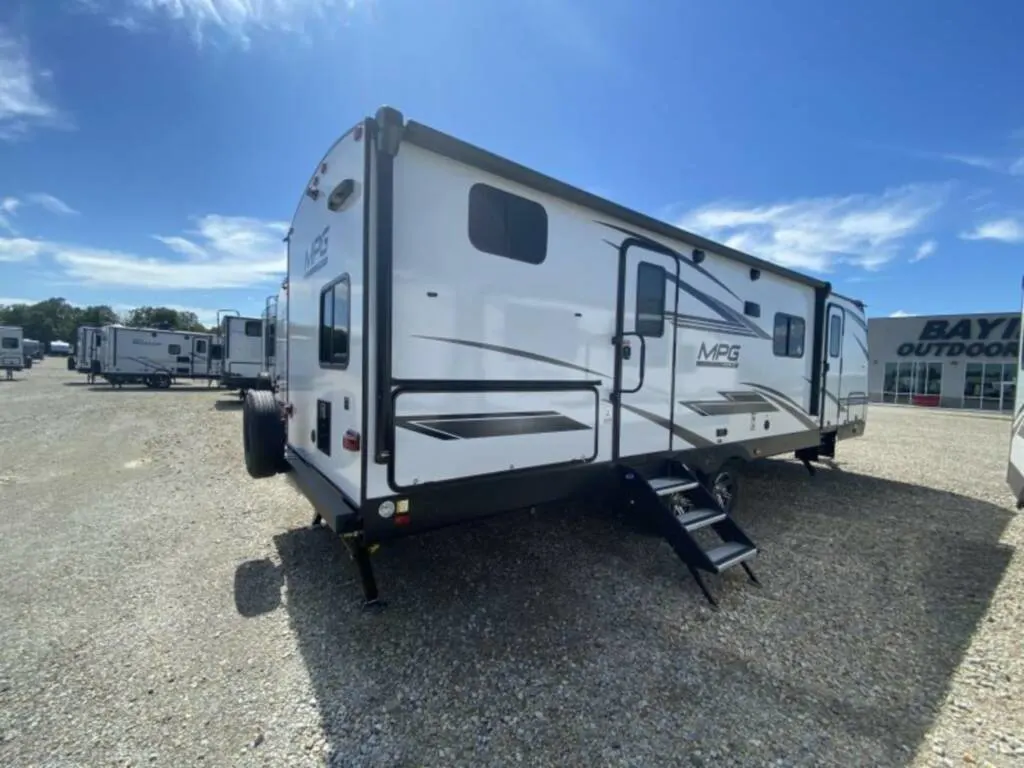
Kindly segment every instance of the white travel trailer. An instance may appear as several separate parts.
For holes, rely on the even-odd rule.
[[[22,370],[25,366],[24,353],[22,345],[23,335],[23,329],[18,326],[0,326],[0,368],[4,369],[6,378],[12,380],[14,372]]]
[[[75,370],[93,377],[98,373],[99,364],[98,353],[100,338],[99,328],[92,326],[80,326],[77,330],[75,348],[73,356]]]
[[[287,359],[287,280],[284,280],[278,293],[267,297],[263,315],[264,323],[264,373],[268,388],[275,392],[279,392],[284,383]]]
[[[218,323],[219,330],[218,341],[222,353],[220,384],[226,388],[239,390],[242,398],[249,389],[260,389],[267,388],[268,384],[267,378],[261,375],[264,370],[263,318],[243,317],[236,314],[223,314]]]
[[[119,325],[107,325],[100,330],[95,341],[96,346],[95,371],[113,386],[135,383],[140,383],[152,388],[168,388],[177,378],[212,379],[219,377],[219,365],[214,348],[215,338],[212,334],[143,328],[136,328]]]
[[[49,342],[49,351],[52,356],[62,356],[66,357],[71,355],[72,350],[71,345],[67,342],[57,340]]]
[[[1017,509],[1024,509],[1024,386],[1024,382],[1018,381],[1015,392],[1014,417],[1012,421],[1009,454],[1007,472],[1007,481],[1015,498]],[[1024,377],[1024,331],[1020,335],[1020,346],[1018,350],[1020,377]],[[1021,326],[1024,330],[1024,277],[1022,278],[1021,286],[1022,292]]]
[[[249,392],[242,417],[246,469],[257,478],[288,468],[316,511],[314,523],[324,522],[343,537],[359,568],[367,605],[378,599],[369,553],[376,542],[476,517],[596,493],[616,499],[664,535],[712,603],[701,573],[718,574],[738,564],[754,579],[748,563],[758,549],[730,515],[741,489],[741,468],[751,459],[793,453],[806,463],[835,453],[837,440],[862,435],[866,421],[866,343],[863,305],[832,293],[830,285],[703,238],[584,192],[382,108],[346,132],[319,163],[301,197],[289,232],[287,289],[286,372],[280,393]]]

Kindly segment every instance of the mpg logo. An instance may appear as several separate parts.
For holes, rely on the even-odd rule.
[[[698,350],[696,364],[699,367],[738,368],[741,346],[737,344],[732,345],[724,343],[713,343],[709,345],[702,342]]]
[[[328,260],[328,238],[330,226],[326,226],[323,230],[313,241],[310,246],[306,251],[304,257],[304,276],[307,277],[325,265]]]

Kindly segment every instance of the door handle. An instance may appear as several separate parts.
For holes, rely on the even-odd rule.
[[[635,332],[626,332],[620,337],[618,346],[621,351],[624,347],[622,342],[626,336],[635,336],[639,339],[640,343],[639,359],[638,363],[639,367],[639,381],[635,388],[621,390],[621,394],[630,394],[638,392],[643,386],[645,374],[646,350],[646,345],[644,336]]]

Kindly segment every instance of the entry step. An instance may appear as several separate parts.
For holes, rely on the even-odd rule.
[[[756,547],[737,542],[728,542],[707,551],[707,556],[718,573],[754,557],[757,553]]]
[[[724,512],[718,510],[708,509],[697,509],[678,515],[677,518],[682,526],[689,532],[693,532],[700,529],[725,520],[727,516]]]
[[[678,477],[659,477],[648,480],[648,483],[657,495],[661,496],[684,492],[695,489],[699,487],[699,483],[690,479]]]

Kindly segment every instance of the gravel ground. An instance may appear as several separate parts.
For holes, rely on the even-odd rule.
[[[868,436],[840,446],[840,464],[811,478],[794,462],[772,460],[750,474],[741,522],[764,550],[755,565],[765,587],[755,590],[737,573],[709,580],[723,607],[713,614],[666,543],[627,532],[613,514],[519,513],[396,543],[377,554],[378,576],[390,607],[378,616],[361,612],[355,571],[329,531],[308,528],[312,510],[283,477],[257,482],[245,475],[240,453],[240,411],[229,395],[204,388],[94,390],[50,359],[0,390],[0,765],[205,765],[470,766],[1017,765],[1024,761],[1024,561],[1015,551],[1024,536],[1003,481],[1008,426],[1006,420],[872,407]]]

